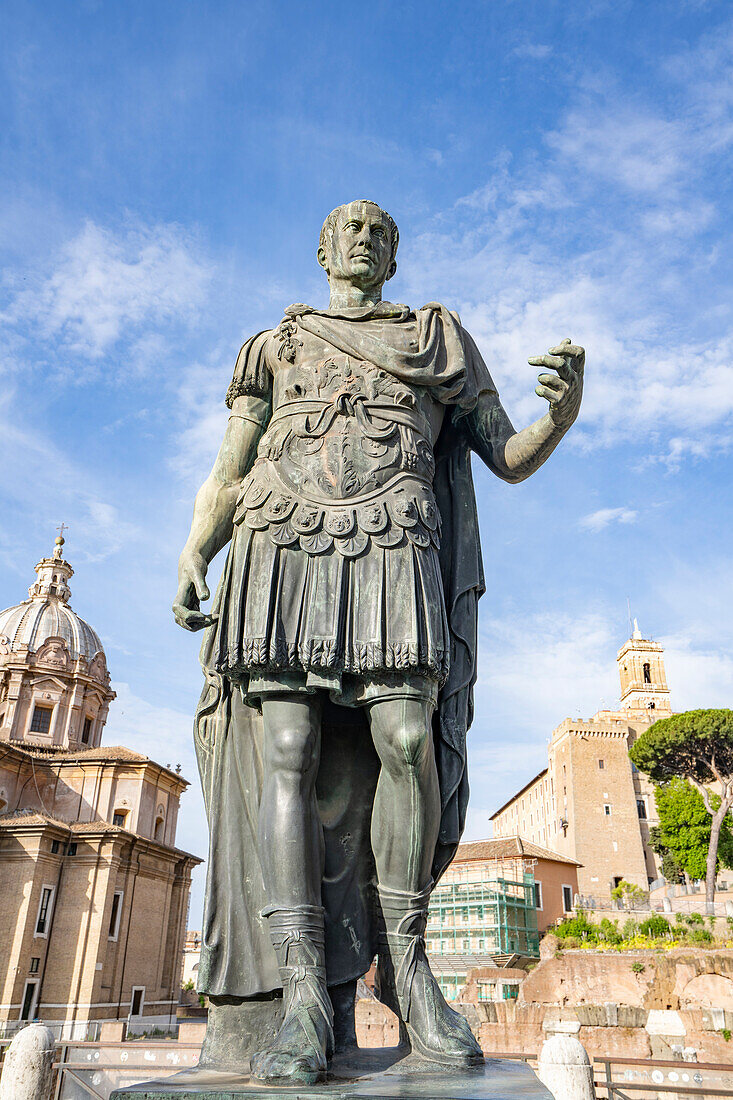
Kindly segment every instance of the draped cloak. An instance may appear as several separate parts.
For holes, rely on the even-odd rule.
[[[299,325],[341,353],[351,354],[414,386],[426,387],[447,409],[435,447],[434,491],[442,523],[440,566],[450,637],[450,668],[433,717],[433,734],[441,801],[441,821],[432,869],[436,883],[455,854],[464,826],[469,791],[466,764],[466,736],[473,718],[473,687],[476,675],[477,603],[485,588],[466,424],[482,392],[496,392],[480,353],[457,317],[435,302],[412,313],[405,307],[382,303],[364,310],[317,311],[303,305],[288,307],[283,324],[285,340],[294,339]],[[263,770],[263,725],[260,711],[245,702],[246,690],[213,668],[210,627],[204,638],[201,657],[205,680],[194,723],[194,737],[210,833],[198,990],[213,996],[247,998],[274,992],[282,986],[263,911],[268,904],[258,852],[257,825]],[[326,913],[326,960],[328,984],[333,986],[365,975],[377,950],[377,924],[370,819],[379,766],[363,709],[341,707],[327,699],[323,711],[321,759],[316,788],[326,853],[321,895]],[[251,338],[240,351],[226,403],[243,394],[265,392],[265,345],[271,331]],[[408,353],[366,331],[358,322],[372,318],[398,323],[414,318],[417,330],[417,349]]]

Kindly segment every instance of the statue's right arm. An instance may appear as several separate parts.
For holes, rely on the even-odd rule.
[[[200,602],[210,599],[210,592],[205,578],[210,562],[232,537],[233,517],[242,480],[248,471],[255,456],[257,444],[270,415],[270,402],[253,396],[241,396],[234,401],[223,441],[211,472],[196,496],[190,533],[180,556],[178,570],[178,589],[173,606],[174,616],[179,625],[189,630],[197,630],[212,624],[212,617],[200,611]]]

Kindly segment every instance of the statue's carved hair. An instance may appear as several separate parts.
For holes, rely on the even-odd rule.
[[[372,205],[379,210],[385,221],[390,233],[392,252],[392,259],[394,259],[397,251],[399,240],[399,232],[395,221],[387,211],[378,206],[377,202],[362,199],[343,204],[332,211],[325,220],[320,231],[319,246],[323,248],[330,246],[339,215],[344,210],[351,206],[362,204]]]

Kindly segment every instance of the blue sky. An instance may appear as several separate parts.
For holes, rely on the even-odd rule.
[[[730,460],[733,435],[733,278],[730,265],[733,120],[733,20],[728,3],[577,0],[391,3],[57,2],[3,4],[0,49],[0,440],[0,606],[19,602],[63,519],[73,577],[73,606],[102,634],[116,690],[106,742],[128,744],[167,763],[181,761],[194,786],[184,798],[180,845],[203,855],[206,837],[190,741],[190,717],[199,691],[198,638],[176,628],[169,610],[194,493],[212,461],[225,423],[224,395],[239,345],[250,333],[276,324],[290,301],[326,304],[326,282],[314,258],[321,221],[339,202],[369,196],[391,211],[400,226],[399,266],[388,297],[417,306],[437,298],[458,311],[479,344],[517,427],[543,412],[528,359],[568,335],[588,348],[587,391],[580,421],[544,469],[522,486],[506,486],[481,468],[476,473],[488,591],[482,603],[477,716],[471,737],[472,799],[467,835],[486,836],[490,812],[542,766],[551,729],[567,715],[588,715],[617,696],[614,654],[628,633],[627,596],[643,630],[664,643],[675,708],[731,704],[733,661]],[[191,925],[200,923],[201,873],[192,900]]]

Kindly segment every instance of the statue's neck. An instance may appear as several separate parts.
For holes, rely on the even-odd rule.
[[[347,308],[357,308],[376,304],[382,301],[382,287],[364,289],[349,282],[335,279],[330,282],[330,291],[329,310],[337,310]]]

